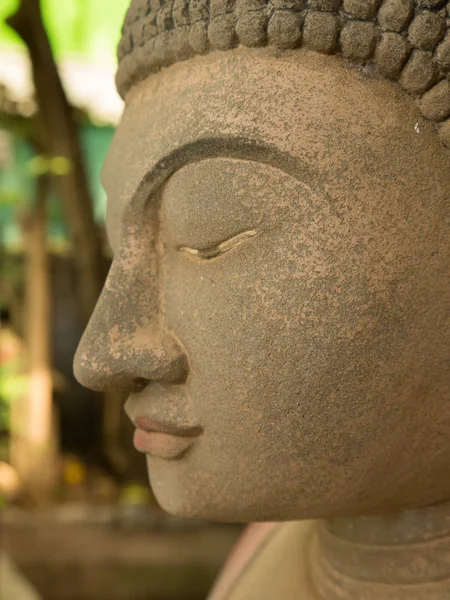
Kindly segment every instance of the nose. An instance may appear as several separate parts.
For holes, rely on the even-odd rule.
[[[181,345],[169,331],[164,328],[159,308],[157,284],[158,277],[156,252],[149,258],[148,247],[144,257],[142,248],[129,246],[120,250],[112,265],[104,288],[77,350],[74,362],[74,371],[76,379],[84,386],[97,391],[117,390],[130,393],[140,389],[151,381],[181,383],[186,379],[188,372],[188,362],[187,357]]]

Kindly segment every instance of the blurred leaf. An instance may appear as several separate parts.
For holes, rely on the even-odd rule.
[[[140,505],[146,505],[149,500],[149,491],[147,487],[135,483],[131,483],[122,488],[120,500],[122,505],[127,505],[131,506]]]
[[[33,176],[39,176],[49,172],[51,167],[51,160],[45,155],[36,155],[26,164],[26,169],[29,174]]]
[[[82,462],[76,457],[70,456],[68,458],[64,468],[63,474],[65,482],[70,485],[79,485],[85,481],[86,477],[86,468]]]
[[[68,158],[61,156],[51,158],[49,171],[57,175],[67,175],[71,170],[72,166],[72,162]]]
[[[11,190],[7,189],[0,189],[0,206],[7,206],[9,207],[18,205],[23,199],[23,195],[19,191],[12,189]]]

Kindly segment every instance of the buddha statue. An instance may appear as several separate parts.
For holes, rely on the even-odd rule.
[[[76,355],[75,372],[80,383],[95,390],[120,389],[129,394],[125,409],[136,427],[134,445],[146,455],[151,485],[162,508],[177,516],[228,522],[253,522],[210,596],[215,600],[450,600],[450,586],[449,207],[450,185],[450,3],[436,0],[133,0],[124,24],[116,83],[126,105],[102,173],[108,196],[107,229],[114,256],[108,279]]]

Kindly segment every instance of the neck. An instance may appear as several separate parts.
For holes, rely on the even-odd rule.
[[[444,503],[382,517],[339,518],[319,522],[311,545],[311,584],[318,597],[333,600],[353,600],[357,598],[368,600],[439,600],[450,597],[450,501]]]

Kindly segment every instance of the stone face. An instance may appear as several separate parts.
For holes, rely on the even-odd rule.
[[[446,27],[445,20],[437,14],[429,11],[422,12],[424,13],[419,13],[411,23],[408,33],[409,38],[415,47],[427,50],[434,50],[435,46],[442,38],[445,32]]]
[[[420,109],[425,117],[433,121],[441,121],[450,116],[450,82],[447,80],[442,80],[422,96],[420,103]]]
[[[302,31],[301,31],[303,20],[300,15],[291,12],[279,10],[274,12],[269,21],[268,28],[268,37],[274,45],[280,48],[293,48],[299,45],[302,37]]]
[[[381,3],[381,0],[343,0],[343,9],[351,18],[360,19],[373,19],[376,17],[378,9]]]
[[[404,88],[410,92],[423,93],[432,86],[436,79],[437,75],[437,69],[433,62],[431,54],[421,50],[414,50],[411,55],[411,56],[403,70],[400,80]]]
[[[409,24],[414,12],[414,8],[412,0],[386,0],[381,7],[378,13],[378,21],[383,29],[399,32],[405,29]]]
[[[436,50],[436,57],[439,65],[442,70],[446,71],[450,71],[450,32],[448,32],[443,41],[439,45]]]
[[[404,66],[411,52],[411,44],[402,36],[398,34],[390,32],[385,32],[381,38],[376,49],[375,57],[380,73],[387,77],[395,79],[399,77]]]
[[[303,38],[305,46],[319,52],[330,53],[336,49],[338,43],[339,29],[339,20],[335,15],[323,12],[311,12],[306,16],[303,34]]]
[[[308,51],[288,52],[240,47],[236,51],[218,52],[180,62],[148,77],[130,95],[103,172],[109,205],[108,233],[115,255],[105,288],[77,355],[77,377],[94,388],[124,389],[129,392],[128,414],[185,427],[191,434],[160,445],[138,437],[147,456],[156,498],[165,509],[188,517],[246,521],[294,520],[332,515],[382,515],[403,506],[424,506],[450,496],[450,480],[445,478],[450,460],[450,443],[438,436],[439,452],[430,443],[439,415],[448,408],[448,360],[450,337],[446,319],[448,304],[450,234],[442,215],[448,208],[450,177],[447,152],[432,125],[421,116],[415,99],[392,82],[350,67],[344,58]],[[387,460],[391,477],[367,467]],[[386,458],[386,448],[394,446],[402,461]],[[423,476],[433,468],[435,485],[423,485]],[[391,442],[380,447],[380,427]],[[412,430],[416,431],[413,451],[408,455]],[[390,535],[392,531],[375,528],[371,534]],[[267,598],[296,597],[268,592]],[[423,406],[432,417],[425,424]],[[245,456],[245,469],[237,468]]]
[[[347,23],[342,32],[340,38],[340,45],[343,56],[349,59],[356,60],[365,60],[371,57],[375,49],[376,39],[376,31],[375,27],[372,23],[355,21]]]
[[[450,261],[449,200],[450,83],[443,72],[447,58],[443,4],[391,1],[347,0],[339,7],[330,1],[240,0],[235,4],[216,0],[209,15],[188,32],[183,24],[147,42],[158,71],[134,81],[102,174],[108,194],[108,236],[115,254],[107,281],[75,358],[77,379],[97,391],[122,389],[130,395],[125,409],[137,428],[134,445],[146,455],[153,491],[162,508],[179,516],[228,522],[288,522],[286,531],[271,538],[273,553],[267,561],[266,546],[246,572],[248,586],[236,585],[229,600],[349,598],[441,600],[450,598],[450,503],[449,320]],[[155,13],[167,28],[184,18],[181,2],[177,12]],[[210,49],[224,50],[181,61],[193,48],[205,53]],[[146,37],[136,21],[132,26],[133,37]],[[128,60],[147,52],[143,45]]]

